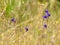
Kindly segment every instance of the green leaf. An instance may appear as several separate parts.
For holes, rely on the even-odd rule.
[[[6,14],[9,14],[11,12],[12,8],[12,6],[11,5],[7,5],[6,12]]]

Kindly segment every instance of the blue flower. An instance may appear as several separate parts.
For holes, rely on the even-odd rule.
[[[12,18],[11,21],[15,21],[15,18]]]
[[[50,16],[49,12],[47,15]]]
[[[47,28],[47,26],[48,25],[44,24],[44,27]]]
[[[43,18],[47,18],[46,14],[44,17],[43,15]]]
[[[47,17],[51,16],[50,15],[48,11],[49,10],[45,10]]]
[[[48,13],[48,10],[45,10],[46,13]]]

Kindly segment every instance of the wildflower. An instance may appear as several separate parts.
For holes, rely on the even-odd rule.
[[[48,16],[50,16],[49,12],[47,15]]]
[[[47,18],[46,14],[44,17],[43,15],[43,18]]]
[[[16,20],[13,18],[10,20],[14,22]]]
[[[47,26],[48,25],[44,24],[44,27],[47,28]]]
[[[15,18],[12,18],[11,20],[15,25],[16,23],[16,22]]]
[[[48,13],[48,10],[45,10],[46,13]]]
[[[26,26],[25,30],[28,31],[28,28]]]

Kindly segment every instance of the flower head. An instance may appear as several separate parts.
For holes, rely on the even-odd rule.
[[[12,18],[11,21],[14,22],[15,22],[15,18]]]
[[[48,25],[44,24],[44,27],[47,28],[47,26]]]
[[[48,13],[48,10],[45,10],[46,13]]]
[[[43,15],[43,18],[47,18],[46,14],[44,17]]]
[[[28,31],[28,28],[26,26],[25,30]]]

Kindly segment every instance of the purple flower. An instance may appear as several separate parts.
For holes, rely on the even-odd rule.
[[[50,16],[49,12],[47,15]]]
[[[16,20],[13,18],[10,20],[14,22]]]
[[[26,26],[25,30],[28,31],[28,28]]]
[[[48,25],[44,24],[44,27],[47,28],[47,26]]]
[[[49,10],[45,10],[47,16],[50,16],[49,12],[47,11]]]
[[[44,17],[43,15],[43,18],[47,18],[46,14]]]
[[[45,10],[46,13],[48,13],[48,10]]]

